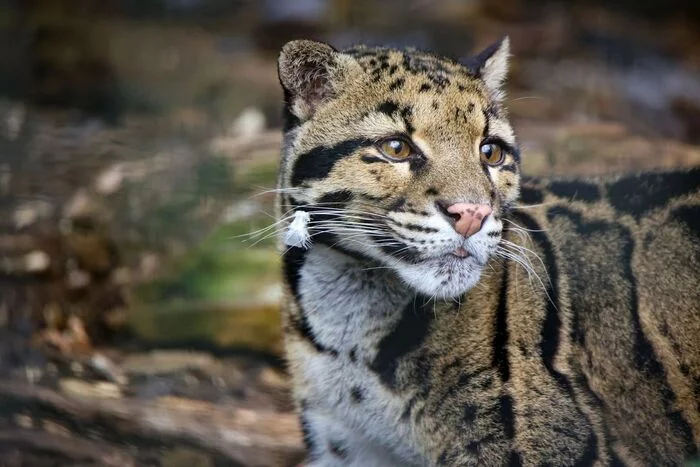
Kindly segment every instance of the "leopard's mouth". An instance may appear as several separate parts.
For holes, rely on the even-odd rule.
[[[459,247],[450,253],[450,254],[456,257],[461,259],[465,259],[472,256],[464,247]]]

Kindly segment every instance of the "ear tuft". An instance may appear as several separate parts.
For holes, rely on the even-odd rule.
[[[296,117],[303,121],[311,117],[319,104],[333,96],[334,92],[333,82],[337,69],[337,59],[340,54],[334,48],[327,44],[308,40],[294,40],[284,45],[278,58],[278,71],[281,84],[284,89],[289,109]]]
[[[510,55],[510,44],[509,37],[506,36],[488,47],[480,53],[467,61],[466,65],[483,80],[488,90],[492,93],[495,98],[499,98],[501,94],[501,88],[506,78],[508,70],[508,63]]]

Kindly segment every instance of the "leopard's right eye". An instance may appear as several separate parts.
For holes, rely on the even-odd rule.
[[[399,160],[404,160],[414,153],[410,144],[406,141],[400,138],[390,138],[382,141],[377,145],[377,148],[382,154],[390,159]]]

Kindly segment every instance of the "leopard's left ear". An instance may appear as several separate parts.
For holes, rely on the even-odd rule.
[[[469,60],[465,63],[477,76],[483,80],[487,88],[491,93],[493,98],[499,99],[502,94],[502,87],[508,72],[508,63],[510,55],[510,44],[509,37],[506,36],[488,47],[480,53]]]

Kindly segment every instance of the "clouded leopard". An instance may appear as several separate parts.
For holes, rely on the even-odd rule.
[[[326,44],[301,40],[285,44],[279,58],[279,75],[285,98],[285,129],[280,171],[278,208],[282,224],[308,233],[304,240],[284,245],[283,260],[286,294],[284,320],[287,357],[311,466],[678,465],[697,455],[700,441],[700,168],[593,179],[534,179],[521,176],[521,155],[503,103],[502,85],[508,68],[509,42],[505,38],[468,61],[459,62],[413,50],[359,47],[338,51]]]

